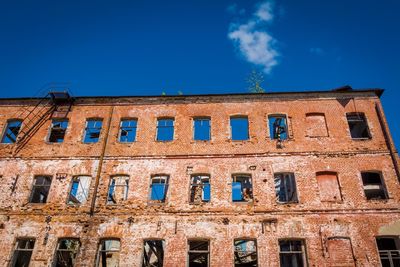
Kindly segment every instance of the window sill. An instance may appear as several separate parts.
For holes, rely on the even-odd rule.
[[[298,201],[284,202],[277,201],[276,203],[280,205],[290,205],[299,204],[299,202]]]
[[[357,141],[363,141],[372,140],[372,138],[351,138],[352,140]]]

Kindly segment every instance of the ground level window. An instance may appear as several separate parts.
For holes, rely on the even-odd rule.
[[[14,252],[12,258],[10,267],[25,267],[29,266],[30,261],[32,254],[35,242],[35,239],[31,238],[20,238],[22,239],[17,239],[17,240]]]
[[[234,243],[234,261],[235,267],[256,267],[257,265],[257,248],[256,241],[254,240],[235,240]]]
[[[208,267],[209,265],[209,259],[210,255],[209,250],[209,241],[207,240],[192,240],[188,241],[188,243],[189,248],[188,255],[188,259],[189,267]]]
[[[144,243],[143,262],[142,267],[161,267],[163,266],[164,254],[164,248],[165,244],[164,240],[145,240]]]
[[[382,267],[395,267],[400,266],[400,241],[398,237],[377,237],[376,240]]]
[[[306,262],[306,257],[304,241],[302,240],[281,240],[279,241],[280,251],[280,266],[283,267],[300,267],[307,266]]]
[[[210,200],[210,183],[209,176],[207,175],[193,175],[191,178],[190,198],[190,202],[196,204],[196,203],[209,202]]]
[[[75,260],[78,253],[80,247],[80,243],[79,239],[78,239],[72,238],[74,239],[60,239],[57,246],[55,262],[54,266],[59,267],[70,267],[75,266]]]
[[[235,202],[247,202],[252,201],[253,197],[252,185],[251,176],[247,175],[234,175],[232,178],[232,201]]]
[[[97,262],[97,267],[118,267],[119,265],[120,251],[120,241],[116,239],[108,239],[104,240],[101,240],[98,251]]]

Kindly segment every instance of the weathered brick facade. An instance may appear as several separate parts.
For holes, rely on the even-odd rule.
[[[308,266],[380,266],[376,236],[400,236],[400,188],[395,163],[398,159],[383,115],[380,100],[381,90],[343,91],[195,96],[127,97],[77,97],[67,115],[69,123],[63,143],[48,143],[48,135],[51,119],[46,119],[24,146],[16,151],[17,144],[0,144],[0,215],[0,266],[6,266],[11,263],[17,238],[35,238],[30,266],[49,266],[53,265],[58,239],[63,238],[79,238],[81,246],[76,257],[76,266],[95,266],[100,239],[115,238],[120,240],[119,266],[142,266],[144,240],[161,239],[165,241],[163,266],[188,266],[188,239],[204,239],[209,241],[210,266],[234,266],[234,239],[254,239],[257,245],[258,266],[279,266],[279,241],[285,239],[298,239],[304,242],[305,256]],[[290,172],[294,174],[298,201],[293,203],[278,203],[275,190],[274,173]],[[364,171],[380,171],[388,199],[366,200],[361,174]],[[192,174],[206,174],[210,176],[211,200],[198,205],[190,204],[190,180]],[[23,107],[33,107],[39,99],[0,99],[0,129],[5,129],[8,119],[13,119]],[[253,201],[236,203],[232,201],[232,178],[233,174],[245,174],[251,176]],[[69,205],[68,201],[72,178],[79,175],[91,176],[88,200],[82,205]],[[115,175],[129,175],[128,198],[115,205],[106,204],[111,177]],[[346,113],[363,112],[367,121],[371,138],[356,140],[351,138]],[[164,204],[149,202],[151,177],[157,174],[169,175],[168,187]],[[36,175],[51,175],[51,184],[46,203],[30,203],[31,192]],[[280,143],[275,139],[271,139],[268,118],[271,113],[287,115],[287,139]],[[231,141],[230,116],[247,116],[249,124],[249,141]],[[193,117],[205,117],[211,118],[211,141],[193,141]],[[174,140],[167,142],[156,141],[156,124],[159,117],[174,117]],[[135,143],[118,142],[121,118],[137,118],[137,130]],[[103,124],[98,143],[82,143],[87,118],[102,118]],[[336,173],[338,184],[335,194],[324,182],[329,173]],[[320,117],[307,118],[311,114],[324,115],[327,129],[320,129]]]

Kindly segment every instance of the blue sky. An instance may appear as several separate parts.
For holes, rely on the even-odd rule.
[[[247,92],[247,75],[254,69],[264,72],[265,80],[263,87],[268,91],[291,91],[331,89],[348,84],[355,88],[372,88],[377,87],[386,89],[382,99],[396,144],[400,144],[400,124],[397,118],[397,104],[400,94],[397,87],[400,83],[400,0],[341,0],[331,1],[303,0],[286,0],[264,1],[234,0],[148,1],[143,0],[127,1],[74,1],[10,1],[0,0],[0,97],[34,96],[41,87],[50,82],[69,82],[73,95],[160,95],[163,91],[170,95],[181,91],[185,94]]]

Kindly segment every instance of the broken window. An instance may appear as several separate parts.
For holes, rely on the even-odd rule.
[[[376,240],[378,248],[378,250],[382,267],[395,267],[400,266],[400,241],[398,237],[377,237]]]
[[[122,142],[127,142],[125,143],[133,142],[136,140],[137,120],[138,119],[123,119],[122,121],[121,119],[120,126],[119,141]]]
[[[15,247],[10,266],[13,267],[27,267],[29,266],[35,242],[35,239],[31,238],[20,238],[22,239],[17,239]]]
[[[79,251],[80,246],[80,242],[79,239],[73,238],[69,238],[67,239],[60,239],[58,243],[56,253],[54,265],[56,267],[71,267],[75,266],[75,263],[76,257]]]
[[[21,120],[8,120],[3,135],[1,143],[7,144],[11,144],[16,142],[18,134],[21,128],[22,122]]]
[[[63,142],[68,124],[68,120],[53,120],[51,126],[50,130],[49,137],[48,141],[52,143],[59,143]]]
[[[276,115],[269,115],[268,118],[268,122],[270,134],[270,138],[273,139],[282,140],[286,140],[288,137],[288,133],[287,120],[286,115],[278,114]]]
[[[196,203],[209,202],[210,200],[210,177],[207,175],[192,175],[191,179],[190,196],[190,202],[192,203]]]
[[[116,177],[112,177],[110,183],[109,187],[107,200],[107,204],[116,204],[127,199],[129,186],[129,177],[127,176],[114,176]]]
[[[380,173],[376,172],[363,172],[361,173],[363,185],[365,195],[368,200],[373,199],[387,199],[387,194],[385,186],[382,180],[382,177]]]
[[[198,140],[207,141],[211,139],[211,133],[210,135],[211,129],[211,127],[210,122],[211,122],[210,118],[194,118],[194,140]]]
[[[157,122],[157,141],[172,141],[174,137],[174,119],[172,118],[165,118],[161,119],[158,119]]]
[[[321,201],[333,201],[333,202],[341,200],[341,196],[340,191],[338,180],[337,173],[333,172],[317,172],[316,175],[317,180],[320,194],[320,197]]]
[[[163,266],[164,254],[164,250],[165,244],[164,240],[146,240],[144,241],[144,245],[143,260],[142,267],[161,267]]]
[[[87,201],[89,193],[91,178],[90,176],[78,176],[73,178],[70,192],[68,202],[68,204],[83,204]]]
[[[104,239],[106,240],[101,240],[98,251],[97,262],[97,267],[118,267],[119,265],[120,251],[120,241],[117,239]]]
[[[280,266],[283,267],[300,267],[307,266],[307,263],[305,249],[305,245],[303,240],[281,240],[279,241],[280,251]]]
[[[46,203],[48,196],[50,188],[51,182],[51,177],[49,176],[37,176],[34,178],[34,182],[32,190],[30,199],[30,203]]]
[[[297,192],[296,187],[295,178],[293,173],[278,173],[274,175],[274,180],[275,186],[276,198],[278,202],[286,203],[293,202],[297,202]]]
[[[100,119],[88,119],[86,122],[85,134],[83,142],[86,143],[94,143],[98,142],[100,135],[102,127],[102,120]]]
[[[232,201],[237,202],[247,202],[252,201],[253,197],[252,185],[251,176],[247,175],[234,175],[232,178]]]
[[[235,267],[256,267],[257,265],[257,248],[256,241],[254,240],[235,240],[234,243],[234,261]]]
[[[307,136],[310,137],[326,137],[328,136],[327,123],[326,125],[325,115],[322,113],[307,113],[306,116]]]
[[[249,129],[248,131],[249,126],[248,121],[248,117],[246,116],[236,116],[230,118],[231,135],[231,139],[235,141],[239,141],[248,140],[249,138]]]
[[[188,262],[189,262],[188,266],[191,267],[208,267],[209,265],[209,255],[210,257],[209,248],[209,241],[207,240],[189,240],[188,243],[189,248],[188,255]]]
[[[364,113],[347,113],[346,115],[350,131],[351,137],[354,139],[369,139],[371,138],[369,128]]]
[[[168,188],[168,176],[163,175],[161,176],[156,176],[152,177],[150,188],[151,186],[151,191],[150,200],[156,202],[165,202],[167,190]]]

